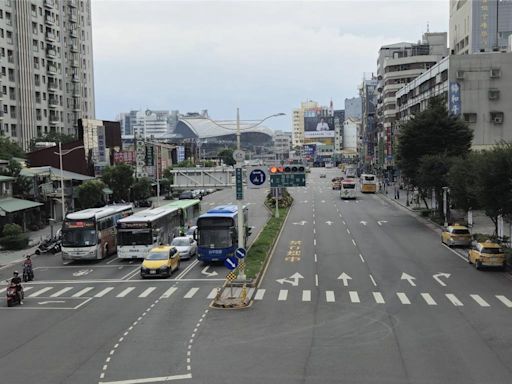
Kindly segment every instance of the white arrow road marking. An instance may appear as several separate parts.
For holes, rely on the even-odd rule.
[[[416,278],[406,273],[402,273],[401,278],[401,280],[407,280],[411,285],[412,286],[416,286],[416,285],[413,280]]]
[[[209,277],[212,277],[218,275],[218,273],[216,271],[210,272],[207,271],[210,266],[207,266],[201,270],[201,274],[203,274]]]
[[[326,225],[327,223],[330,227],[333,223],[332,221],[326,221]]]
[[[76,272],[73,273],[73,276],[77,277],[82,276],[88,275],[90,273],[94,271],[91,269],[86,269],[84,270],[80,270]]]
[[[365,221],[360,221],[360,223],[364,226],[368,225],[367,224],[367,222]]]
[[[381,226],[382,226],[383,223],[387,223],[389,221],[382,220],[384,221],[377,221],[378,225]]]
[[[349,275],[344,272],[337,278],[339,280],[343,280],[343,286],[348,286],[348,280],[350,280],[352,279]]]
[[[433,274],[433,278],[442,286],[446,286],[446,283],[445,283],[439,278],[442,277],[448,278],[452,275],[448,273],[439,273],[434,275]]]
[[[275,280],[280,284],[288,283],[292,285],[293,286],[298,286],[299,282],[299,279],[305,278],[299,273],[297,272],[288,278],[292,280],[289,280],[285,278]]]
[[[54,301],[48,300],[50,301],[46,301],[38,302],[39,305],[43,305],[53,303],[65,303],[65,301]]]

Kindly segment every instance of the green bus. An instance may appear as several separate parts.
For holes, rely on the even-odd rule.
[[[187,199],[183,200],[177,200],[163,206],[169,208],[178,208],[179,212],[180,224],[182,231],[179,232],[186,232],[188,228],[196,225],[196,221],[199,216],[201,212],[200,200],[196,199]]]

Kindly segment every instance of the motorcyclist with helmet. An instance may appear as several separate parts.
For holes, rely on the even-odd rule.
[[[32,280],[34,276],[33,271],[33,269],[31,257],[30,255],[26,255],[26,259],[23,263],[23,280],[26,281]]]
[[[21,293],[22,289],[21,283],[21,279],[19,276],[19,275],[18,271],[14,271],[13,274],[13,276],[10,281],[10,284],[15,286],[16,288],[16,293],[17,293],[20,304],[23,304]]]

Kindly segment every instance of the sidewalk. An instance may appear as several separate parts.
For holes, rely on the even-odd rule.
[[[421,199],[418,204],[415,199],[412,191],[410,191],[408,195],[409,201],[409,205],[407,205],[407,190],[398,190],[399,194],[399,198],[396,198],[395,193],[395,185],[391,185],[386,188],[387,192],[383,191],[380,194],[391,200],[420,215],[420,211],[426,207]],[[494,224],[490,218],[485,215],[484,211],[473,211],[473,225],[470,229],[471,233],[479,233],[488,235],[492,235],[495,230]],[[453,223],[457,222],[461,224],[467,223],[467,212],[459,210],[451,209],[451,222]],[[431,207],[432,202],[428,199],[429,207]]]
[[[49,225],[44,228],[40,230],[36,231],[30,231],[25,233],[29,236],[29,248],[21,250],[0,250],[0,268],[14,263],[21,262],[27,254],[33,255],[37,246],[41,240],[45,238],[50,235],[51,229]],[[54,223],[53,226],[53,234],[61,227],[61,223]]]

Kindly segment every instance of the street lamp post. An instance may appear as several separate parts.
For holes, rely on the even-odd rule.
[[[60,141],[58,146],[59,148],[59,152],[53,154],[58,154],[59,156],[60,168],[60,174],[61,194],[62,216],[62,220],[64,220],[65,216],[65,201],[64,186],[63,165],[63,158],[62,160],[63,155],[66,155],[77,149],[81,149],[85,147],[83,145],[75,147],[66,151],[65,153],[62,153],[62,142]]]
[[[443,206],[444,222],[444,226],[446,227],[448,226],[447,209],[448,211],[447,202],[447,194],[449,190],[449,188],[447,187],[442,187],[443,191]]]

